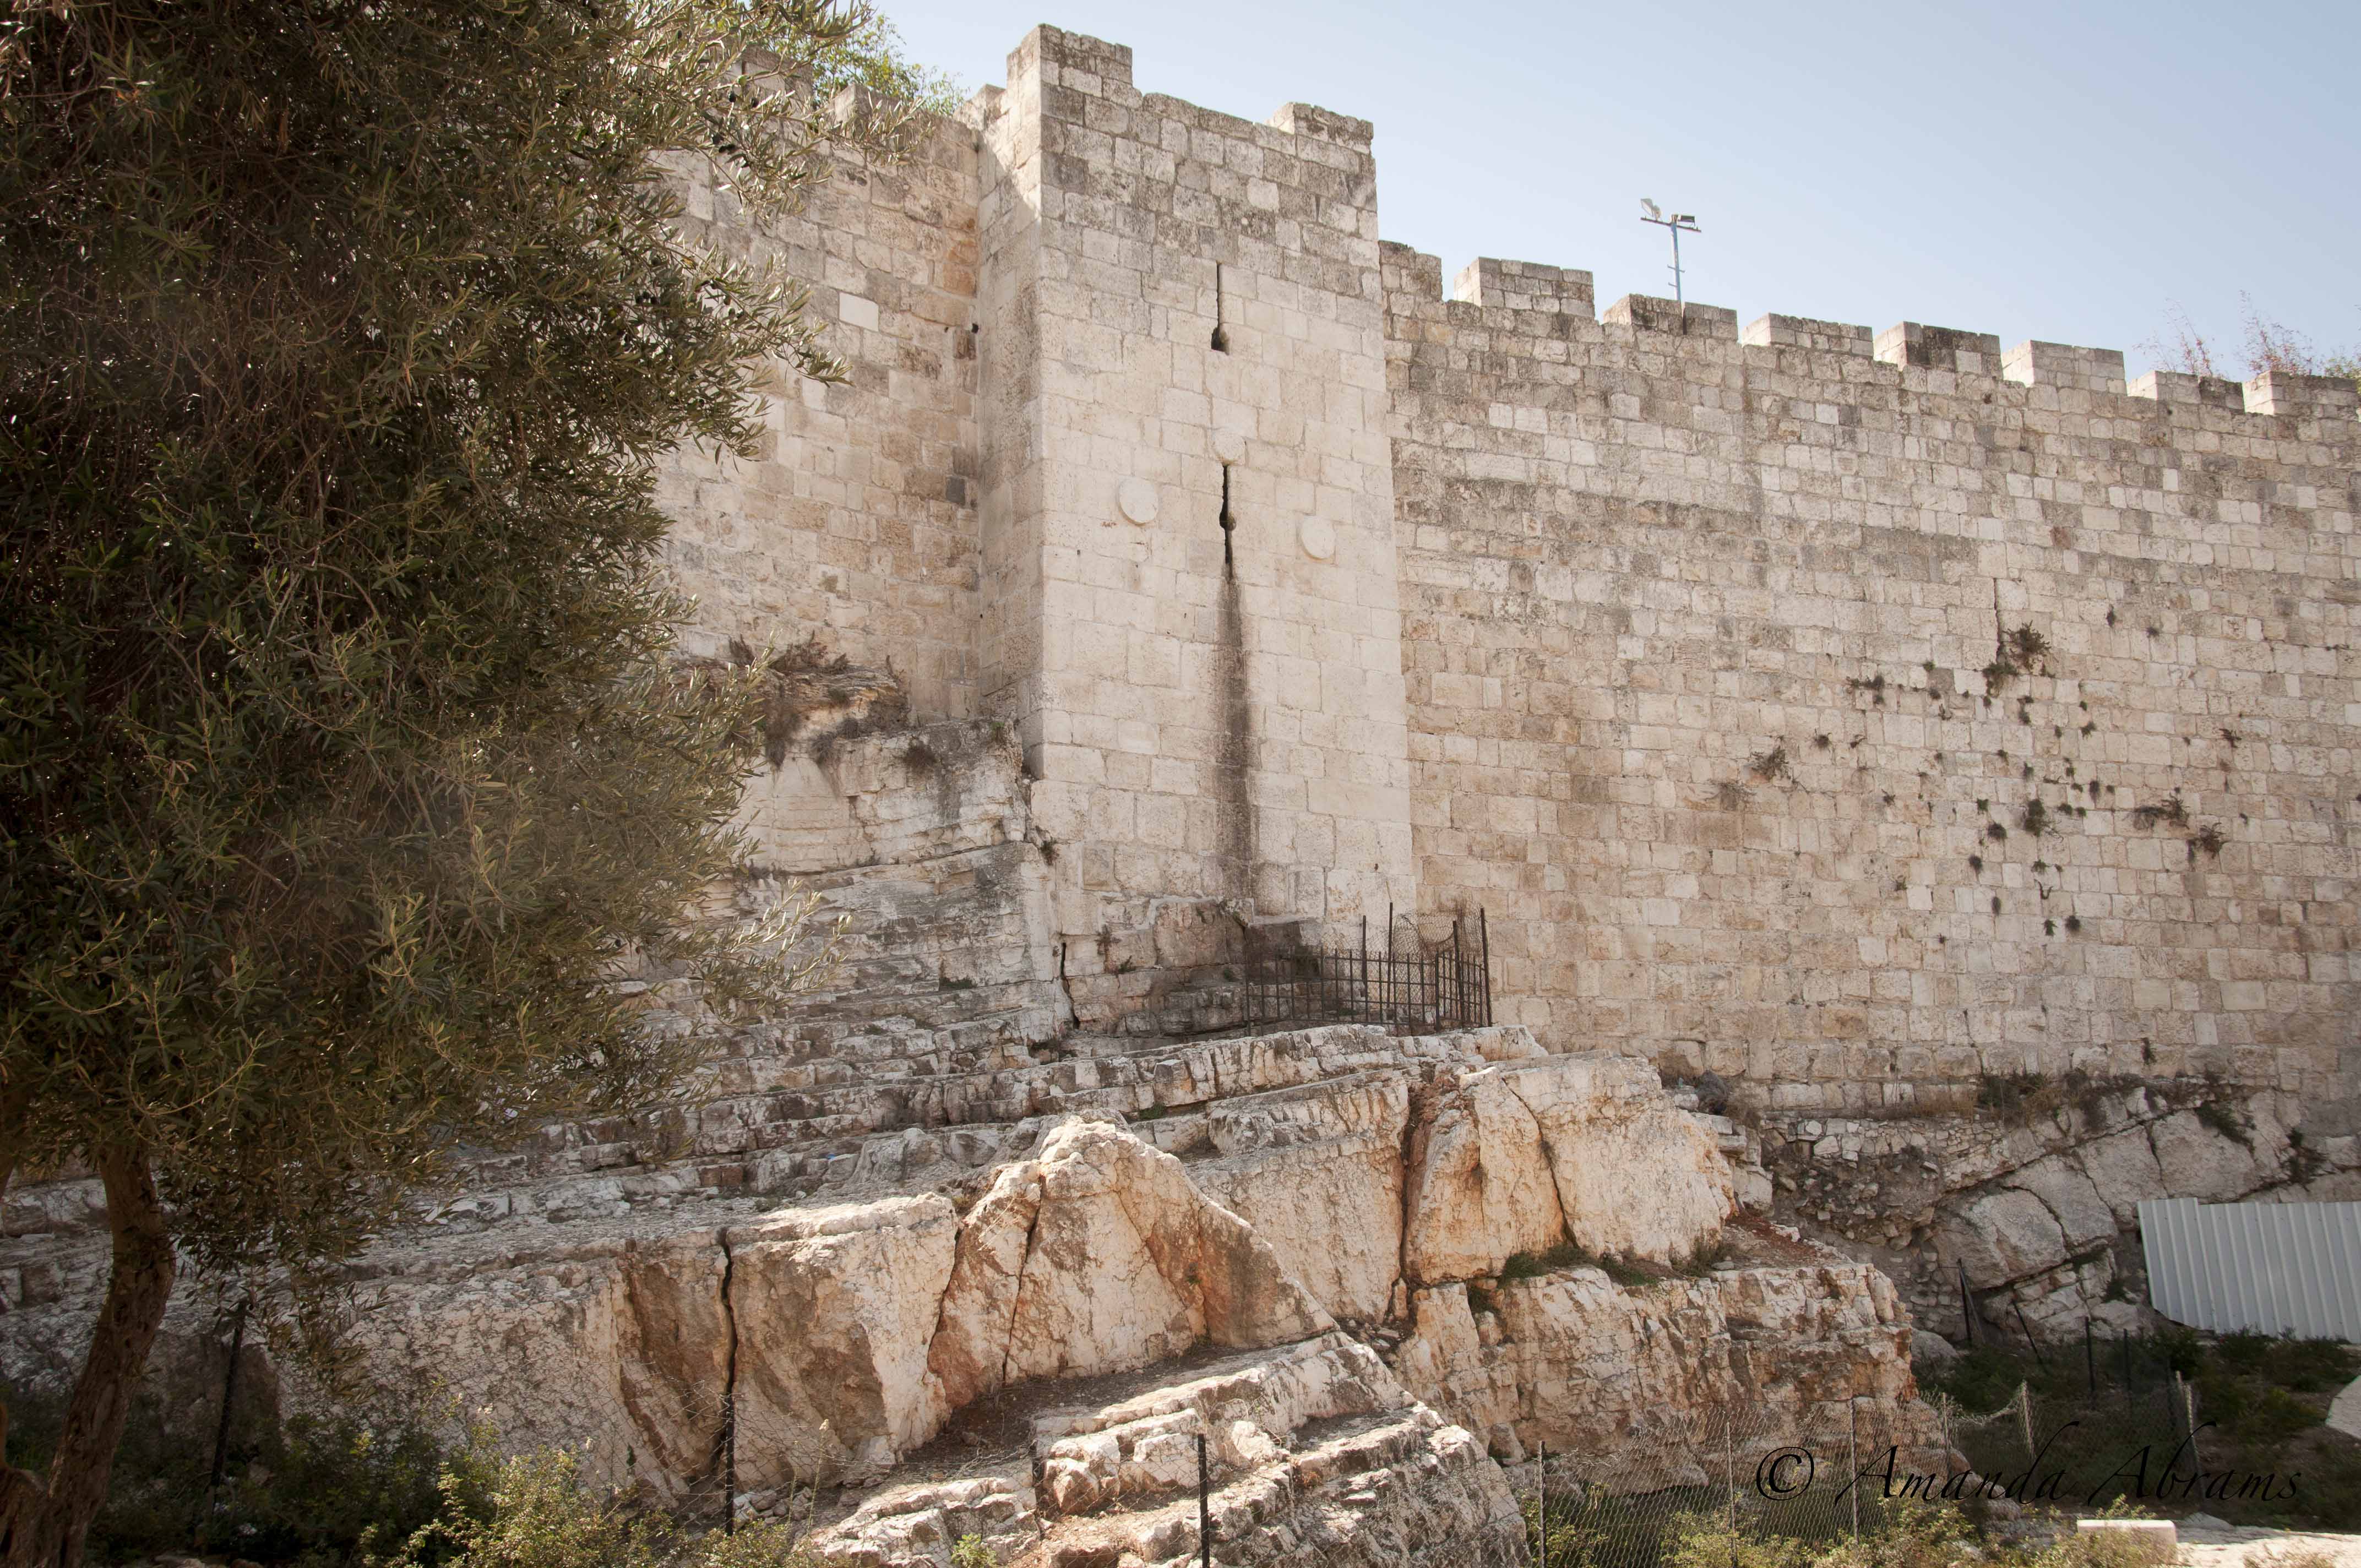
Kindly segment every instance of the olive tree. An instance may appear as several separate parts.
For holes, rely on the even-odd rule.
[[[456,1143],[594,1108],[631,1107],[675,1085],[712,1031],[646,1028],[651,997],[709,1020],[777,1003],[812,977],[796,903],[757,919],[732,819],[763,698],[745,674],[676,658],[670,631],[689,611],[665,585],[653,467],[682,442],[740,449],[752,440],[750,375],[765,360],[833,378],[791,280],[681,240],[661,154],[707,159],[750,214],[782,209],[844,148],[891,157],[928,82],[896,62],[873,13],[817,0],[41,0],[0,22],[0,1178],[83,1168],[104,1184],[112,1275],[46,1475],[0,1470],[0,1562],[75,1562],[180,1266],[313,1275],[398,1212]]]

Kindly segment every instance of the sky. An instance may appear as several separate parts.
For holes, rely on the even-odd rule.
[[[1445,279],[1478,254],[1592,270],[1600,309],[1623,293],[1671,294],[1665,233],[1640,223],[1641,197],[1697,216],[1703,232],[1682,242],[1689,300],[1734,308],[1741,324],[1769,311],[1884,327],[1902,321],[2124,350],[2135,376],[2153,364],[2178,310],[2212,343],[2223,374],[2244,375],[2242,298],[2329,354],[2361,347],[2361,1],[2092,0],[2088,3],[1705,0],[1676,4],[1407,4],[1340,0],[881,0],[917,62],[953,73],[967,90],[1005,80],[1005,53],[1039,21],[1132,47],[1137,86],[1257,121],[1293,100],[1373,120],[1382,235],[1442,257]]]

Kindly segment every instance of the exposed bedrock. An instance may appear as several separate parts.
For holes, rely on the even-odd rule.
[[[350,1343],[365,1369],[392,1387],[446,1388],[468,1414],[489,1412],[509,1446],[572,1445],[594,1478],[674,1500],[715,1494],[733,1456],[736,1492],[759,1511],[813,1486],[847,1488],[819,1512],[826,1554],[857,1564],[940,1563],[960,1535],[1047,1538],[1078,1559],[1169,1561],[1195,1550],[1194,1440],[1204,1434],[1216,1472],[1216,1541],[1224,1562],[1274,1561],[1316,1544],[1350,1561],[1514,1549],[1516,1515],[1497,1462],[1543,1443],[1570,1453],[1731,1402],[1801,1411],[1859,1399],[1873,1427],[1917,1442],[1905,1314],[1883,1277],[1737,1213],[1738,1183],[1712,1120],[1679,1109],[1645,1064],[1601,1054],[1550,1056],[1515,1027],[1399,1042],[1355,1029],[1223,1044],[1231,1094],[1180,1071],[1149,1073],[1196,1108],[1129,1122],[1098,1110],[974,1130],[993,1164],[928,1163],[916,1187],[873,1187],[839,1203],[772,1208],[741,1198],[556,1223],[531,1211],[390,1235],[353,1267]],[[103,1256],[95,1238],[51,1237],[41,1255],[55,1286],[0,1319],[0,1354],[12,1379],[55,1380],[96,1303]],[[210,1308],[192,1296],[174,1308],[183,1342],[204,1340]],[[1618,1286],[1596,1260],[1646,1272],[1651,1283]],[[288,1376],[291,1404],[324,1397]],[[954,1443],[958,1475],[927,1457]]]
[[[1960,1277],[1986,1332],[2078,1339],[2086,1320],[2100,1327],[2136,1329],[2148,1321],[2136,1206],[2167,1195],[2213,1202],[2350,1201],[2361,1195],[2361,1137],[2317,1127],[2297,1097],[2191,1080],[2041,1081],[1975,1112],[1859,1120],[1763,1116],[1752,1127],[1777,1187],[1776,1212],[1884,1266],[1922,1324],[1956,1334],[1961,1331]]]

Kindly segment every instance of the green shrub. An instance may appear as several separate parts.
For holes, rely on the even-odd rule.
[[[2322,1423],[2323,1415],[2303,1404],[2284,1387],[2267,1387],[2242,1415],[2240,1434],[2264,1443],[2282,1442],[2309,1428]]]
[[[1812,1568],[1816,1555],[1805,1542],[1778,1535],[1754,1535],[1732,1529],[1726,1514],[1715,1512],[1686,1514],[1675,1520],[1666,1536],[1660,1568]]]
[[[2261,1370],[2273,1342],[2268,1336],[2250,1332],[2224,1334],[2216,1342],[2213,1352],[2228,1367],[2242,1373],[2253,1374]]]
[[[663,1515],[632,1508],[623,1498],[598,1498],[583,1485],[572,1453],[554,1449],[493,1462],[473,1449],[445,1469],[441,1479],[443,1515],[408,1538],[398,1555],[371,1563],[371,1568],[809,1568],[809,1559],[796,1548],[793,1527],[765,1520],[742,1524],[734,1531],[683,1532]]]
[[[137,1404],[113,1467],[107,1498],[93,1525],[87,1550],[96,1561],[121,1562],[199,1549],[265,1563],[298,1562],[322,1568],[348,1563],[364,1554],[368,1540],[400,1541],[434,1519],[445,1505],[438,1479],[452,1461],[420,1413],[379,1409],[323,1419],[298,1416],[279,1427],[259,1402],[241,1398],[230,1435],[224,1486],[214,1494],[209,1486],[218,1407],[195,1406],[197,1420],[167,1420],[152,1388]],[[46,1466],[62,1408],[56,1398],[11,1393],[7,1462],[23,1468]],[[470,1445],[489,1440],[475,1432]]]
[[[2361,1352],[2337,1340],[2324,1338],[2304,1339],[2290,1337],[2268,1340],[2266,1362],[2267,1376],[2298,1392],[2322,1392],[2339,1388],[2361,1372]]]

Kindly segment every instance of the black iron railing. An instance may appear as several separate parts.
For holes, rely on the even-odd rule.
[[[1251,928],[1246,934],[1243,1011],[1248,1025],[1324,1022],[1372,1023],[1406,1034],[1484,1026],[1493,1023],[1487,915],[1479,909],[1471,932],[1463,919],[1455,916],[1449,934],[1433,942],[1423,941],[1410,918],[1389,916],[1383,936],[1374,941],[1364,916],[1357,945],[1307,945],[1295,928]]]

